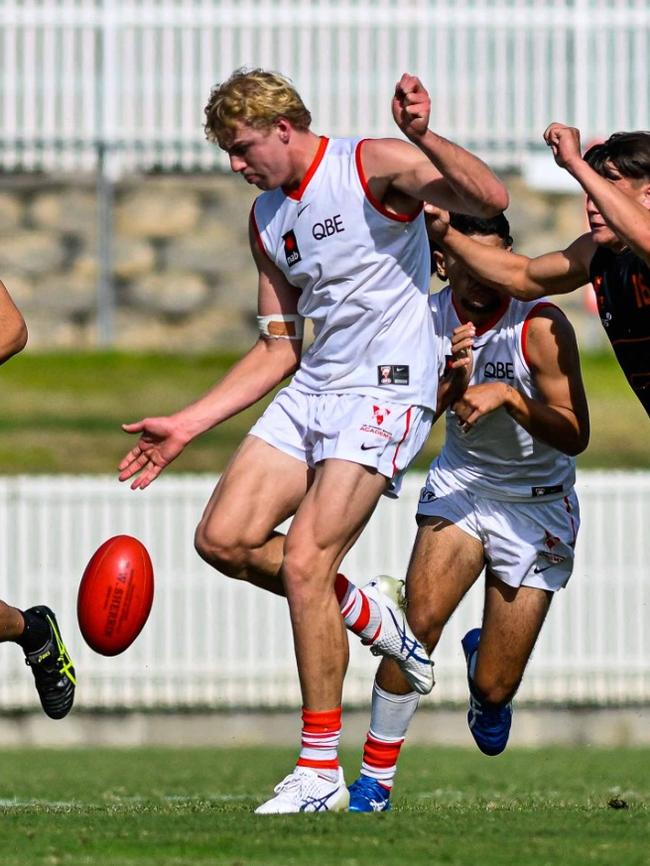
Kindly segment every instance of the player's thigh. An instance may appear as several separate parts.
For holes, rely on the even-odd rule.
[[[475,674],[475,679],[479,682],[486,677],[493,680],[497,677],[515,687],[521,678],[549,609],[554,593],[548,590],[527,586],[511,587],[488,571],[486,578],[485,607]]]
[[[435,645],[444,626],[468,590],[481,574],[484,566],[483,545],[477,538],[448,519],[437,516],[421,516],[418,521],[419,526],[409,564],[406,579],[408,606],[408,619],[413,631],[431,647]]]
[[[335,569],[358,537],[373,512],[380,497],[385,491],[388,483],[386,478],[374,469],[347,460],[327,459],[318,464],[314,471],[314,480],[299,507],[288,532],[285,550],[285,560],[300,567],[315,567],[318,571]]]
[[[309,486],[312,472],[303,461],[287,454],[257,437],[248,435],[244,440],[231,459],[207,503],[199,528],[200,532],[206,537],[216,536],[224,543],[246,543],[252,546],[262,544],[270,535],[275,527],[295,513]]]

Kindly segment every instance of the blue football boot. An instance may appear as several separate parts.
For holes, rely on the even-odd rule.
[[[480,750],[486,755],[495,756],[504,751],[508,741],[512,718],[512,704],[495,705],[484,702],[477,696],[473,682],[474,657],[477,651],[480,639],[481,629],[476,628],[469,631],[461,641],[467,664],[470,693],[468,716],[468,724],[473,737]]]
[[[349,806],[349,811],[354,812],[373,812],[388,811],[391,809],[390,798],[390,790],[381,785],[377,780],[367,776],[361,775],[358,779],[349,786],[350,801]]]

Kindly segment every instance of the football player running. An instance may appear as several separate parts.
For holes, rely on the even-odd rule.
[[[409,624],[430,653],[435,649],[447,621],[469,589],[485,570],[483,626],[467,633],[462,642],[467,664],[469,692],[468,726],[480,750],[495,756],[505,749],[511,725],[512,702],[555,592],[565,586],[572,572],[580,512],[574,490],[575,456],[588,445],[589,423],[574,331],[561,310],[548,302],[512,300],[474,278],[451,253],[433,249],[435,270],[449,285],[429,300],[436,329],[449,342],[448,355],[472,343],[470,386],[446,413],[446,439],[443,449],[432,464],[420,497],[417,515],[418,530],[406,578]],[[370,729],[365,743],[360,777],[350,787],[350,811],[388,811],[398,756],[419,698],[392,660],[382,659],[373,688]],[[476,245],[510,255],[511,242],[507,218],[480,219],[453,214],[450,226]]]
[[[399,607],[374,582],[362,592],[337,572],[342,559],[358,538],[382,494],[397,494],[401,476],[426,439],[438,403],[439,346],[428,309],[429,255],[422,200],[478,215],[492,216],[508,205],[506,188],[479,159],[428,129],[431,100],[418,78],[404,74],[391,101],[395,122],[408,139],[329,139],[310,130],[311,116],[294,87],[282,75],[258,70],[239,70],[213,90],[206,110],[206,134],[228,154],[231,169],[262,190],[250,214],[250,247],[259,272],[258,303],[260,336],[254,346],[208,393],[172,416],[151,418],[123,427],[140,438],[120,465],[120,479],[144,489],[197,436],[253,404],[293,373],[292,384],[280,391],[233,456],[208,503],[194,538],[199,555],[221,572],[287,597],[303,701],[301,748],[297,764],[258,813],[346,810],[349,796],[338,761],[343,680],[349,658],[343,621],[376,652],[394,657],[417,692],[428,692],[433,682],[430,660],[410,633]],[[302,355],[303,318],[311,318],[316,339]],[[285,536],[275,528],[292,515],[294,520]]]

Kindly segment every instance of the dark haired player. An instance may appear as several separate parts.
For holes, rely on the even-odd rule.
[[[468,724],[478,747],[487,755],[498,755],[507,745],[512,715],[511,704],[555,592],[565,586],[572,572],[579,513],[574,486],[576,455],[588,445],[589,423],[574,332],[561,310],[549,302],[513,300],[480,282],[450,253],[434,249],[433,260],[438,276],[450,284],[429,299],[436,331],[445,340],[447,357],[472,344],[472,369],[469,387],[446,414],[446,444],[431,466],[418,505],[418,530],[406,578],[409,622],[414,633],[432,653],[448,620],[468,590],[486,569],[483,623],[466,634],[462,643],[467,662],[470,698]],[[371,724],[364,748],[361,777],[350,786],[350,811],[387,811],[399,752],[419,699],[393,662],[383,659],[373,687]],[[488,220],[457,215],[450,217],[455,232],[472,239],[474,245],[510,254],[509,224],[503,215]]]
[[[532,259],[482,245],[450,226],[447,213],[432,209],[432,229],[438,242],[452,255],[467,266],[480,280],[521,300],[531,300],[545,295],[567,293],[589,282],[593,283],[601,320],[620,365],[639,400],[650,416],[650,131],[616,132],[603,143],[592,146],[582,158],[580,154],[580,135],[577,129],[553,122],[543,136],[553,152],[557,164],[564,168],[581,184],[587,195],[586,207],[590,230],[562,251],[548,253]]]

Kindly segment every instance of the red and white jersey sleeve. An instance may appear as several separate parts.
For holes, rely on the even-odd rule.
[[[432,465],[432,471],[451,475],[470,490],[499,499],[527,499],[545,496],[561,496],[573,486],[575,479],[575,460],[532,436],[512,418],[504,408],[500,408],[482,418],[467,432],[463,431],[453,411],[446,412],[446,439],[443,449]],[[532,399],[538,397],[526,355],[526,334],[528,323],[536,308],[550,305],[545,300],[524,302],[505,298],[502,306],[488,323],[477,330],[473,351],[473,370],[470,385],[492,382],[505,382]],[[446,287],[429,300],[436,330],[442,337],[446,354],[450,355],[452,330],[461,323],[450,288]]]
[[[307,392],[354,392],[388,400],[434,408],[437,396],[439,347],[428,308],[430,262],[423,212],[408,216],[390,213],[374,200],[364,177],[360,157],[364,140],[323,138],[317,155],[300,188],[289,194],[280,188],[260,194],[253,207],[253,221],[259,245],[300,292],[298,312],[313,321],[315,340],[303,356],[292,386]]]

